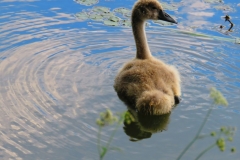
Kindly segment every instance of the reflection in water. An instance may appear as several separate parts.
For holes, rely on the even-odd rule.
[[[16,0],[5,0],[0,2],[0,20],[1,24],[0,31],[0,137],[0,159],[22,159],[26,160],[41,159],[84,159],[93,160],[97,158],[96,140],[97,130],[95,120],[99,112],[108,107],[115,112],[123,111],[122,103],[118,100],[112,87],[114,78],[121,65],[134,56],[135,48],[131,30],[127,28],[114,28],[97,25],[88,26],[84,23],[76,21],[73,14],[80,11],[79,6],[72,1],[71,11],[66,10],[66,4],[53,1],[47,5],[44,1],[25,0],[17,1],[17,5],[9,6]],[[152,53],[157,57],[162,59],[167,63],[176,65],[182,75],[183,97],[185,99],[171,115],[171,121],[168,132],[157,134],[143,144],[126,142],[122,141],[126,135],[122,132],[118,132],[114,142],[122,144],[116,146],[126,146],[130,150],[125,150],[123,154],[116,153],[115,157],[109,155],[108,159],[145,159],[162,149],[159,153],[165,159],[173,159],[174,154],[180,150],[175,144],[186,143],[186,138],[200,121],[205,111],[209,106],[208,96],[209,92],[207,88],[216,85],[223,93],[229,101],[229,108],[216,108],[216,115],[212,116],[206,128],[220,126],[224,123],[239,127],[239,99],[236,95],[240,95],[240,69],[239,46],[235,45],[227,38],[216,39],[209,36],[198,36],[191,33],[184,33],[157,26],[149,26],[146,31]],[[151,129],[143,119],[149,116],[137,117],[138,125],[146,135],[138,138],[150,136],[160,130],[157,126],[161,120],[148,121],[156,122],[155,129]],[[194,15],[179,20],[183,23],[177,26],[188,26],[185,22],[197,21],[201,22],[199,18],[192,19]],[[239,27],[234,16],[234,34]],[[188,13],[189,9],[181,9],[178,15]],[[240,136],[236,134],[236,147],[240,144]],[[103,133],[103,138],[107,137],[107,131]],[[123,2],[116,3],[99,1],[105,3],[118,4]],[[178,135],[186,135],[179,140]],[[168,145],[159,146],[162,142]]]
[[[168,124],[169,124],[171,112],[163,115],[146,115],[142,113],[136,111],[132,109],[129,109],[128,112],[132,118],[133,116],[132,120],[124,121],[124,126],[123,128],[126,134],[130,137],[130,141],[137,141],[151,137],[153,133],[161,132],[167,129]]]

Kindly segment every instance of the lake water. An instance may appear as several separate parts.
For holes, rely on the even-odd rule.
[[[129,13],[135,0],[90,1],[93,4],[81,4],[71,0],[60,1],[54,0],[0,0],[0,159],[22,159],[26,160],[39,159],[76,160],[74,159],[91,160],[98,159],[97,144],[98,125],[94,122],[107,107],[115,113],[125,111],[126,107],[118,98],[113,88],[114,78],[122,64],[135,57],[135,46],[129,22]],[[110,151],[105,158],[110,160],[135,159],[157,159],[174,160],[195,135],[205,116],[212,101],[209,97],[209,89],[214,86],[223,93],[229,103],[229,107],[215,107],[202,132],[206,134],[217,130],[222,126],[231,126],[240,128],[240,110],[239,106],[240,84],[240,32],[240,3],[232,0],[224,2],[205,0],[166,0],[165,5],[166,11],[180,22],[176,25],[149,21],[146,29],[149,45],[154,56],[176,66],[181,74],[182,80],[182,102],[171,113],[166,131],[155,133],[150,138],[135,142],[129,141],[129,136],[124,133],[123,126],[118,130],[111,145],[122,148],[122,152]],[[233,142],[227,144],[226,149],[223,153],[216,147],[204,155],[201,159],[240,159],[240,134],[237,130]],[[194,159],[201,151],[214,142],[215,138],[209,137],[196,142],[183,157],[183,159]],[[111,126],[103,129],[103,141],[107,140],[113,128]],[[222,17],[229,14],[234,25],[232,32],[226,32],[231,25]],[[118,16],[110,20],[108,15],[97,17],[98,13],[103,13]],[[233,146],[237,148],[237,152],[231,154],[229,150]],[[220,29],[221,24],[224,28]]]

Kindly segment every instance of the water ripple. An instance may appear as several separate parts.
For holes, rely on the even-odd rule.
[[[35,158],[42,159],[46,158],[43,153],[49,153],[48,158],[64,157],[71,157],[70,153],[74,152],[76,157],[80,158],[96,152],[91,145],[95,145],[97,129],[95,125],[95,120],[102,108],[111,108],[116,111],[121,111],[125,109],[117,98],[112,86],[115,75],[122,64],[135,56],[135,47],[130,28],[106,31],[89,31],[85,29],[71,28],[67,30],[51,28],[51,26],[76,23],[70,15],[60,14],[54,17],[43,17],[39,14],[21,12],[21,14],[17,13],[11,19],[7,15],[2,15],[0,19],[10,19],[2,24],[0,31],[0,39],[2,44],[1,48],[0,69],[1,76],[0,97],[1,112],[0,125],[1,130],[0,135],[1,144],[0,151],[0,156],[4,157],[28,159]],[[235,94],[239,94],[240,80],[239,72],[240,70],[238,54],[236,50],[239,46],[233,46],[228,43],[224,46],[221,41],[210,38],[195,37],[177,32],[170,32],[167,28],[147,28],[148,39],[152,52],[156,56],[171,64],[176,65],[181,72],[184,98],[183,105],[178,108],[183,117],[190,117],[183,112],[209,105],[208,88],[212,86],[217,85],[229,99]],[[233,107],[232,113],[240,114],[235,101],[230,101]],[[192,107],[193,102],[199,106]],[[40,151],[35,155],[36,149]],[[70,151],[64,155],[65,150]],[[68,20],[61,19],[68,18]]]

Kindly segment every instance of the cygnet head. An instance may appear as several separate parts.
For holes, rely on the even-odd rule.
[[[174,19],[165,12],[164,11],[160,3],[156,0],[138,0],[135,5],[133,9],[132,17],[133,21],[134,19],[139,20],[143,20],[143,21],[148,19],[157,20],[162,20],[173,23],[177,23]]]

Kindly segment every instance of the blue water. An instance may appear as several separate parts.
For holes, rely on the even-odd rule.
[[[21,0],[0,0],[0,159],[7,159],[82,159],[87,160],[98,159],[97,144],[98,125],[94,122],[107,107],[115,113],[125,111],[126,107],[118,98],[112,86],[115,77],[120,67],[135,56],[135,46],[130,27],[121,25],[115,26],[106,26],[102,20],[81,20],[76,17],[77,13],[83,12],[92,13],[92,9],[97,6],[108,7],[112,13],[115,8],[123,7],[130,10],[135,1],[131,0],[113,1],[102,1],[92,6],[81,5],[71,0],[61,1],[51,0],[47,1]],[[181,74],[182,80],[182,102],[175,108],[171,114],[165,131],[152,134],[150,138],[135,142],[131,142],[121,126],[113,140],[112,145],[121,148],[123,152],[111,151],[104,157],[109,160],[116,159],[176,159],[186,145],[192,140],[204,118],[212,101],[209,96],[209,89],[214,86],[223,93],[229,103],[229,107],[216,106],[201,134],[208,134],[212,131],[216,131],[222,126],[231,126],[239,128],[240,112],[239,104],[240,84],[240,57],[239,53],[240,3],[230,0],[223,3],[208,3],[202,0],[164,1],[166,3],[174,3],[175,9],[165,10],[177,19],[179,25],[162,26],[149,20],[146,30],[149,45],[154,56],[176,66]],[[226,149],[223,153],[216,147],[204,155],[201,159],[239,159],[240,139],[239,132],[237,129],[233,142],[227,143]],[[193,159],[208,146],[215,142],[214,138],[209,137],[197,141],[184,156],[183,159]],[[226,32],[230,26],[222,17],[229,14],[234,25],[232,32]],[[111,126],[103,129],[103,143],[107,140],[113,128]],[[113,12],[123,20],[128,21],[130,17]],[[233,154],[229,151],[231,147],[237,147],[237,152]],[[224,9],[215,9],[223,5]],[[221,31],[220,25],[225,26]]]

